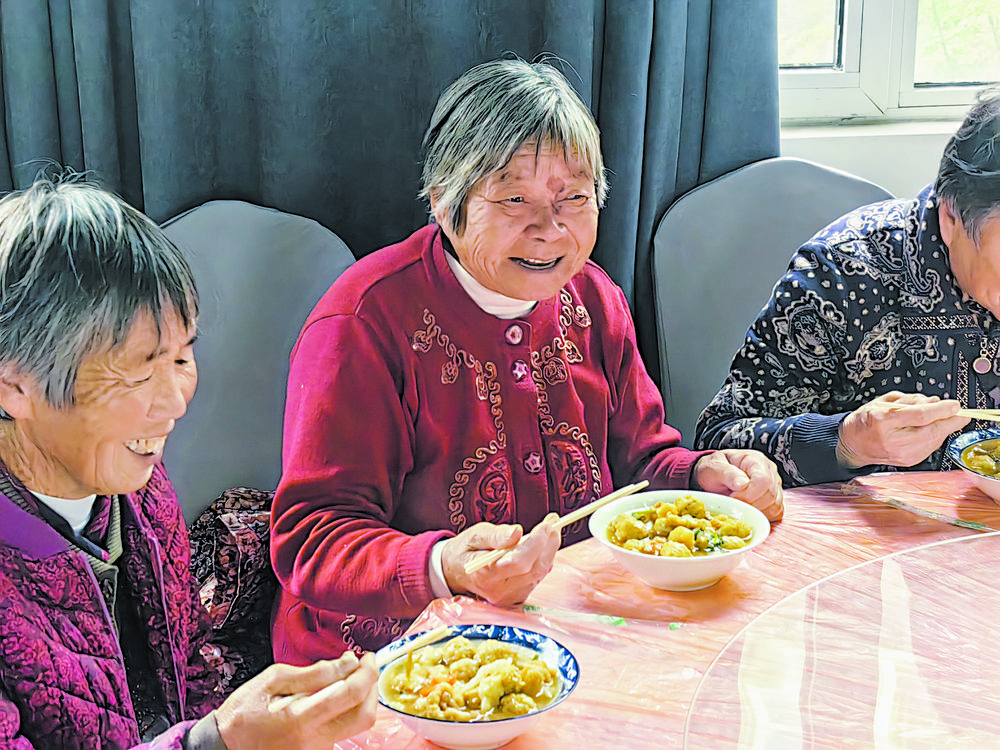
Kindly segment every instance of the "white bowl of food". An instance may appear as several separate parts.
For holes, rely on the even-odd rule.
[[[984,428],[963,433],[953,440],[948,449],[949,457],[967,474],[972,478],[976,487],[996,502],[1000,503],[1000,428]]]
[[[406,726],[419,736],[442,747],[454,750],[489,750],[500,747],[529,730],[541,715],[566,699],[578,682],[579,668],[575,657],[557,641],[536,632],[510,626],[475,624],[453,626],[448,638],[393,658],[394,652],[406,652],[408,643],[419,635],[403,638],[379,650],[376,657],[380,664],[379,699]]]
[[[608,548],[616,560],[636,576],[655,588],[672,591],[691,591],[711,586],[732,570],[747,552],[763,542],[769,534],[770,522],[759,510],[739,500],[714,493],[686,490],[660,490],[633,494],[612,502],[593,513],[588,521],[591,534]]]

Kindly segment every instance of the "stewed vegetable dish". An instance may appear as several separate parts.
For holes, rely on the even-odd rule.
[[[458,636],[443,643],[427,646],[410,653],[385,668],[381,678],[383,696],[388,704],[397,709],[421,717],[463,722],[496,720],[527,714],[545,707],[556,697],[560,686],[558,672],[535,652],[521,645],[490,639],[472,639]]]
[[[659,502],[649,508],[619,515],[612,520],[608,528],[608,537],[610,542],[625,549],[652,555],[672,557],[702,556],[741,548],[751,541],[752,529],[747,522],[719,513],[709,513],[701,499],[691,496],[683,496],[673,503]]]
[[[963,450],[961,457],[962,462],[971,470],[987,476],[994,477],[1000,476],[1000,439],[982,441]]]

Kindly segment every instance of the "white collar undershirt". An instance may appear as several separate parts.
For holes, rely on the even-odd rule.
[[[454,256],[446,252],[445,256],[449,266],[452,270],[461,286],[477,305],[485,312],[501,319],[511,319],[523,316],[532,310],[538,301],[528,301],[511,298],[486,288],[475,279],[461,264]]]
[[[90,519],[96,498],[96,494],[84,498],[71,500],[44,495],[34,491],[30,491],[36,498],[66,520],[76,534],[80,535]]]

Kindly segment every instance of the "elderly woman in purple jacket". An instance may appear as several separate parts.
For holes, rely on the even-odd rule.
[[[0,201],[0,747],[126,748],[145,742],[156,748],[329,747],[337,740],[366,728],[374,719],[376,670],[370,654],[359,661],[355,654],[305,667],[273,665],[223,700],[216,677],[199,653],[209,631],[189,570],[189,542],[173,489],[160,463],[166,439],[194,393],[197,378],[193,350],[198,310],[197,294],[189,266],[154,223],[110,193],[77,179],[42,180]],[[316,692],[330,684],[326,700],[272,704],[274,696]]]

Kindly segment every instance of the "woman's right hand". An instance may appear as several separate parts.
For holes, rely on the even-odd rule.
[[[337,660],[322,661],[306,667],[277,664],[271,666],[235,690],[214,713],[221,738],[230,750],[252,750],[267,748],[298,748],[302,750],[328,750],[336,742],[365,730],[374,724],[378,693],[377,687],[378,673],[373,654],[365,654],[360,661],[352,651],[347,651]],[[313,694],[328,687],[323,700],[300,699],[274,710],[270,704],[282,696],[298,694]]]
[[[554,524],[559,520],[558,514],[550,513],[525,537],[520,525],[496,525],[484,522],[476,524],[446,542],[442,552],[442,569],[447,583],[452,592],[459,594],[473,594],[496,606],[511,606],[523,602],[551,569],[562,538]],[[466,572],[466,565],[474,561],[479,553],[505,548],[510,551],[494,563],[470,573]]]
[[[876,464],[910,467],[925,459],[940,447],[949,434],[966,426],[970,419],[956,415],[961,406],[957,401],[893,391],[880,396],[847,415],[840,424],[837,457],[842,466],[853,468]]]

